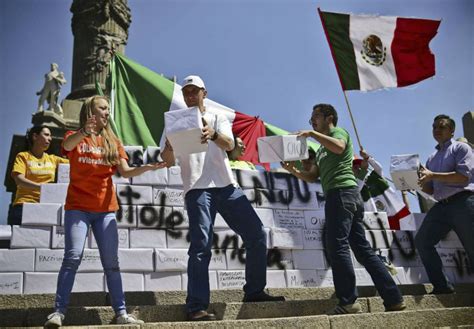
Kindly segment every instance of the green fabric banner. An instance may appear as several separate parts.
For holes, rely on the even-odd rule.
[[[175,83],[139,64],[119,54],[116,53],[111,63],[110,85],[111,84],[112,115],[117,131],[119,137],[124,145],[142,145],[143,147],[159,145],[164,126],[164,112],[168,111],[172,100]]]

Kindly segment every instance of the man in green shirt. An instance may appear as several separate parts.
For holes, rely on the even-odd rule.
[[[315,165],[308,171],[300,170],[296,168],[294,163],[288,162],[281,163],[283,167],[299,178],[309,182],[313,182],[320,177],[326,200],[325,205],[325,242],[328,259],[332,268],[334,285],[339,304],[328,314],[338,314],[357,313],[361,312],[361,306],[356,300],[358,296],[356,286],[355,274],[349,247],[352,249],[358,262],[364,266],[370,275],[380,295],[383,299],[386,311],[399,311],[406,308],[403,298],[398,288],[382,262],[374,252],[366,238],[363,223],[364,207],[352,169],[353,151],[352,141],[347,131],[337,126],[338,117],[335,109],[330,104],[318,104],[313,107],[312,115],[310,122],[314,130],[299,131],[298,136],[311,137],[322,145],[316,152]]]

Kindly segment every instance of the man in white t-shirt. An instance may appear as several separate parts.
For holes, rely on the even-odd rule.
[[[185,204],[189,219],[190,246],[188,253],[189,257],[187,273],[188,277],[186,308],[189,321],[207,321],[216,319],[215,315],[207,312],[210,298],[209,276],[208,272],[213,240],[213,226],[216,214],[220,213],[231,229],[241,236],[246,248],[246,266],[245,275],[246,283],[243,288],[245,293],[244,302],[277,301],[284,301],[284,296],[270,296],[264,292],[266,281],[266,235],[262,223],[246,197],[238,186],[233,176],[226,152],[234,149],[234,141],[230,122],[223,116],[207,111],[204,105],[204,100],[207,94],[203,80],[197,76],[189,76],[184,79],[182,91],[185,102],[188,107],[198,107],[201,112],[204,125],[201,136],[201,143],[208,143],[208,149],[204,152],[182,155],[178,156],[184,188],[185,198]],[[168,166],[175,165],[175,156],[172,147],[167,138],[162,138],[163,143],[161,156]]]

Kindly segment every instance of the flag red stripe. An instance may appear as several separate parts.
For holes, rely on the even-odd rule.
[[[239,160],[247,161],[264,166],[268,170],[270,169],[269,164],[263,164],[259,162],[257,143],[257,138],[266,136],[266,129],[263,121],[256,117],[247,115],[236,111],[235,116],[233,123],[232,129],[233,133],[241,138],[244,143],[246,147],[245,153]]]
[[[400,220],[405,217],[411,214],[407,207],[405,205],[403,208],[394,215],[392,216],[388,216],[388,220],[390,229],[396,230],[400,230]]]
[[[441,21],[422,19],[402,18],[398,17],[397,21],[392,44],[391,49],[396,71],[398,87],[410,85],[435,75],[435,57],[429,47],[429,43],[436,34]]]

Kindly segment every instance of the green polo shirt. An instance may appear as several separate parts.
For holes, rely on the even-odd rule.
[[[347,131],[339,127],[335,127],[330,130],[329,136],[338,139],[344,140],[346,144],[346,147],[342,154],[339,155],[332,152],[322,145],[316,152],[316,164],[318,165],[322,187],[325,194],[331,189],[353,187],[357,186],[357,182],[352,170],[353,150],[352,142]]]

